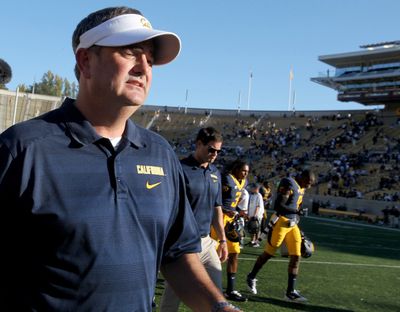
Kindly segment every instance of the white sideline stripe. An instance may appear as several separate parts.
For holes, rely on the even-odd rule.
[[[352,263],[334,262],[314,261],[307,260],[305,261],[301,261],[301,264],[318,264],[335,265],[350,266],[371,267],[389,268],[400,269],[400,264],[399,266],[395,265],[386,265],[372,264]],[[255,258],[243,258],[239,257],[239,260],[250,261],[254,261],[257,259]],[[288,260],[286,259],[279,260],[277,259],[272,259],[268,261],[279,262],[288,262]]]

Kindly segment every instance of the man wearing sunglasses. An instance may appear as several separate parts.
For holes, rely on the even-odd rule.
[[[209,275],[214,282],[216,286],[222,289],[222,271],[221,262],[227,261],[228,253],[225,234],[223,224],[221,178],[219,171],[213,163],[216,159],[218,154],[220,153],[223,139],[221,133],[212,127],[201,128],[196,138],[196,147],[194,153],[181,161],[184,173],[187,195],[197,222],[201,237],[201,250],[199,256]],[[180,301],[167,282],[166,287],[161,300],[161,312],[165,312],[178,311]],[[215,230],[219,245],[216,249],[216,241],[209,236],[211,224]]]

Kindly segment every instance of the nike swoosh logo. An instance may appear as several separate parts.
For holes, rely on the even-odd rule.
[[[150,184],[147,180],[146,187],[148,189],[152,189],[156,187],[162,183],[160,182],[156,182],[158,183]]]

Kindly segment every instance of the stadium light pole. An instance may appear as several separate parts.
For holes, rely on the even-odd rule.
[[[241,91],[239,91],[238,100],[238,113],[240,113],[241,101]]]
[[[35,86],[36,82],[36,78],[34,75],[34,79],[32,88],[32,92],[30,93],[35,94]]]
[[[293,90],[292,103],[291,109],[293,112],[294,114],[295,110],[295,106],[296,96],[296,92],[297,91]]]
[[[291,105],[292,91],[292,81],[294,76],[293,73],[293,69],[291,66],[289,76],[289,90],[288,107],[288,111],[292,110],[291,109]]]
[[[16,90],[15,97],[14,108],[13,115],[12,124],[13,126],[16,122],[17,107],[18,103],[19,92],[19,88],[18,85]]]
[[[250,108],[251,91],[252,82],[253,74],[251,70],[250,73],[249,80],[248,93],[247,106],[247,110],[251,109]]]
[[[185,103],[185,107],[184,111],[185,115],[187,113],[188,99],[188,89],[186,89]]]

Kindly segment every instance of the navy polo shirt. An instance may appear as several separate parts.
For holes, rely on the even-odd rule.
[[[73,100],[67,99],[61,107],[38,118],[11,127],[0,135],[0,158],[1,238],[2,258],[0,311],[151,311],[151,302],[160,263],[173,260],[185,253],[195,253],[200,251],[200,240],[196,222],[186,197],[183,172],[180,163],[167,141],[160,136],[134,124],[131,120],[127,121],[125,133],[117,150],[113,148],[109,140],[99,136],[75,106]]]
[[[187,194],[190,203],[196,220],[198,225],[201,236],[207,236],[210,232],[210,227],[215,208],[222,205],[221,185],[221,178],[219,170],[212,164],[209,164],[207,168],[202,168],[195,158],[191,155],[181,161],[182,167],[184,172]]]

